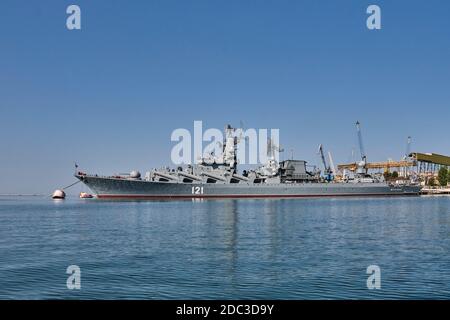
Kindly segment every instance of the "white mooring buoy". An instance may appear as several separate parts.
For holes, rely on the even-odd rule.
[[[52,197],[54,199],[65,199],[66,195],[64,191],[59,189],[53,192]]]

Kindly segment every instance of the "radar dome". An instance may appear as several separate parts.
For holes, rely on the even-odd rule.
[[[130,177],[136,179],[140,178],[141,176],[140,172],[136,170],[134,170],[130,173]]]

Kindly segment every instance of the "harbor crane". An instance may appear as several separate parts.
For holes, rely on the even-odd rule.
[[[323,145],[321,144],[320,144],[318,149],[318,153],[321,157],[322,162],[324,167],[324,170],[325,180],[330,181],[332,181],[334,178],[333,173],[334,175],[334,173],[331,167],[327,164],[323,149]],[[331,154],[329,154],[330,156],[330,161],[331,159]]]
[[[358,141],[361,157],[361,161],[347,164],[338,165],[338,171],[349,170],[355,172],[360,175],[367,175],[368,169],[383,169],[388,172],[390,168],[403,168],[412,167],[416,165],[416,160],[415,162],[414,157],[410,158],[410,147],[412,139],[408,136],[406,149],[406,153],[401,161],[397,161],[377,162],[368,163],[363,144],[362,137],[360,122],[357,120],[356,125]]]
[[[366,166],[367,162],[367,157],[365,153],[362,139],[362,135],[361,130],[360,123],[358,120],[356,123],[357,134],[359,147],[361,156],[361,160],[358,164],[357,174],[367,175],[367,168]]]
[[[332,156],[331,152],[328,152],[330,167],[331,173],[332,171],[333,176],[336,176],[337,173],[336,170]]]
[[[409,158],[410,156],[411,151],[410,150],[412,139],[411,135],[410,137],[409,135],[407,138],[406,150],[403,160],[405,160]]]

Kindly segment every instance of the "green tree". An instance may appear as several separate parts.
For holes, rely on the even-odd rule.
[[[432,177],[430,179],[429,177],[427,184],[432,187],[435,186],[435,179],[436,178]]]
[[[399,175],[397,171],[393,171],[392,174],[392,178],[398,178]]]
[[[441,167],[438,173],[438,180],[440,185],[444,187],[447,186],[448,182],[449,174],[447,167]]]

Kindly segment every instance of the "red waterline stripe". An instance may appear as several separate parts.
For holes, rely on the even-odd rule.
[[[418,196],[418,193],[400,193],[396,194],[390,193],[374,193],[372,194],[325,194],[303,195],[278,195],[274,194],[268,195],[204,195],[206,194],[200,195],[135,195],[119,194],[109,195],[105,194],[97,195],[98,198],[107,199],[121,198],[142,199],[172,199],[176,198],[180,199],[203,198],[304,198],[309,197],[313,198],[324,197],[358,197],[362,196],[366,197],[377,196]]]

